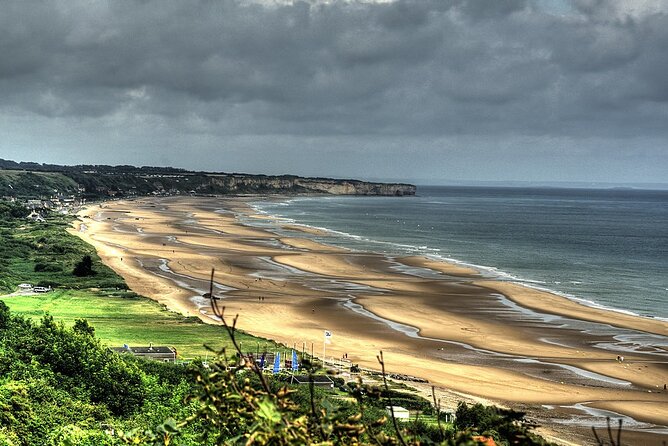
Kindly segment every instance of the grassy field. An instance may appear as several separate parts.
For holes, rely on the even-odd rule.
[[[157,303],[148,299],[134,296],[130,293],[116,293],[120,295],[126,294],[131,297],[121,297],[106,293],[97,293],[87,290],[59,290],[49,293],[34,295],[0,296],[13,313],[21,314],[32,319],[40,319],[47,313],[70,327],[76,319],[85,318],[95,329],[96,335],[104,343],[110,346],[121,346],[126,343],[131,346],[164,345],[176,348],[180,359],[213,356],[203,345],[207,345],[217,350],[226,347],[230,353],[231,343],[223,327],[201,323],[194,317],[189,318],[167,310]],[[239,332],[237,338],[241,342],[243,350],[254,351],[259,350],[275,351],[277,344]]]

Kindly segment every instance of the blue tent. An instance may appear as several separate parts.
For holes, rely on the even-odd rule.
[[[292,369],[293,371],[297,371],[298,369],[298,359],[295,350],[292,350]]]
[[[275,374],[279,372],[280,366],[280,352],[277,352],[274,363],[273,372]]]

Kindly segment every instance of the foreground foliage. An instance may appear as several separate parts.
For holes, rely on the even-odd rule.
[[[541,439],[530,434],[521,414],[482,407],[460,405],[457,412],[461,419],[455,427],[420,419],[398,424],[384,409],[394,398],[426,409],[424,413],[438,418],[437,410],[418,397],[406,392],[337,381],[338,388],[333,391],[308,386],[291,386],[282,381],[280,376],[266,376],[257,372],[253,364],[234,355],[234,362],[222,358],[206,367],[198,364],[189,367],[142,360],[110,352],[95,338],[94,329],[84,320],[78,320],[71,329],[47,316],[38,323],[11,314],[4,302],[0,301],[0,445],[108,445],[131,444],[160,445],[285,444],[375,444],[379,445],[412,444],[474,445],[471,434],[482,433],[493,437],[501,444],[544,444]]]
[[[105,432],[105,426],[132,427],[138,426],[147,429],[160,423],[169,416],[188,416],[195,408],[183,405],[184,398],[193,390],[193,383],[184,368],[122,357],[103,347],[95,337],[93,328],[84,320],[77,321],[71,329],[47,316],[38,324],[19,316],[12,315],[4,302],[0,301],[0,445],[26,445],[67,444],[66,439],[71,437],[79,439],[73,444],[115,444]],[[97,440],[108,437],[111,442],[101,443]]]

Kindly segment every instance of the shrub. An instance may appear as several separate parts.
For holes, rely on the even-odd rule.
[[[84,255],[81,260],[75,266],[73,271],[73,275],[80,277],[85,277],[95,275],[96,273],[92,268],[92,259],[90,255]]]
[[[58,265],[56,265],[52,263],[44,263],[40,262],[35,264],[34,268],[34,272],[62,272],[62,267]]]

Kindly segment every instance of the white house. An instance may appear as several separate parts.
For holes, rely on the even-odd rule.
[[[386,406],[386,410],[389,416],[390,415],[391,416],[393,411],[394,415],[394,418],[398,420],[404,421],[408,421],[409,419],[409,410],[403,407],[399,406]]]
[[[41,215],[34,210],[28,215],[28,217],[27,218],[32,220],[38,222],[42,223],[46,221]]]

